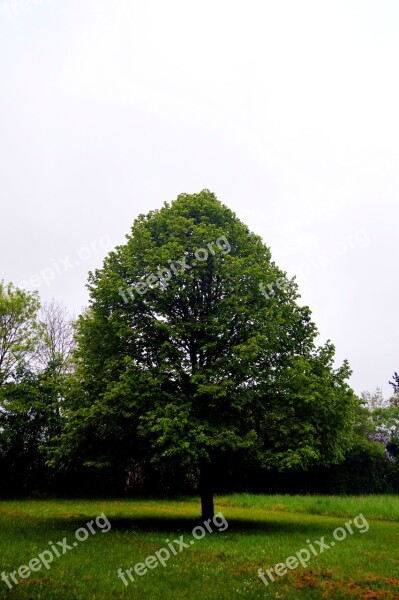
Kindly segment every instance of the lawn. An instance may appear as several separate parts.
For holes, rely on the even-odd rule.
[[[217,497],[215,508],[222,515],[201,529],[191,530],[198,525],[199,499],[189,498],[170,500],[57,500],[0,501],[0,566],[12,588],[0,579],[0,599],[101,600],[136,598],[152,600],[262,598],[310,599],[331,598],[399,599],[399,498],[392,496],[327,497],[323,496],[269,496],[238,494]],[[271,572],[274,582],[266,575],[267,586],[258,577],[259,567],[264,572],[289,558],[293,557],[290,568],[276,567],[281,576]],[[307,550],[301,554],[308,566],[294,565],[296,554],[302,549]],[[49,555],[54,557],[47,570],[38,554],[49,560]],[[117,576],[118,568],[122,573],[127,585]],[[9,572],[13,572],[18,584],[13,582]],[[125,573],[130,567],[133,580]],[[335,537],[332,532],[339,527]]]

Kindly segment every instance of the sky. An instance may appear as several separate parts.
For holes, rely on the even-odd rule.
[[[399,366],[398,276],[399,156],[399,4],[393,0],[278,0],[202,0],[198,2],[178,0],[0,0],[0,175],[1,179],[0,278],[28,289],[37,289],[43,302],[54,298],[76,315],[88,304],[87,273],[101,266],[106,254],[125,239],[136,217],[175,199],[180,194],[209,189],[270,247],[274,261],[291,277],[296,276],[302,304],[309,305],[319,331],[318,344],[330,339],[336,347],[337,366],[347,357],[354,372],[350,381],[356,393],[381,387],[386,397],[392,393],[388,381]]]

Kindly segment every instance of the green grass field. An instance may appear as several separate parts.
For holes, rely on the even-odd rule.
[[[0,501],[0,572],[5,572],[12,588],[0,579],[0,598],[76,600],[109,600],[113,598],[136,598],[152,600],[262,598],[312,599],[327,598],[399,598],[399,498],[394,496],[329,497],[313,496],[267,496],[239,494],[216,498],[215,510],[221,512],[229,524],[225,532],[222,518],[208,525],[214,530],[200,539],[194,539],[191,529],[198,524],[199,502],[194,497],[175,500],[98,500]],[[303,549],[308,549],[310,556],[306,569],[300,565],[265,585],[258,577],[258,569],[267,570]],[[314,557],[306,540],[319,550],[319,545],[312,543],[324,536],[326,544],[333,540],[332,532],[362,513],[370,526],[367,532],[363,521],[358,520],[359,528],[352,524],[353,535],[346,532],[346,538]],[[60,557],[55,557],[47,570],[39,560],[32,562],[33,571],[24,579],[16,572],[17,584],[8,575],[52,548],[48,542],[60,542],[65,538],[70,549],[56,544]],[[155,557],[148,565],[137,568],[146,574],[138,575],[132,570],[133,581],[126,587],[117,574],[119,567],[124,571],[138,563],[143,563],[150,555]],[[171,552],[165,567],[155,562],[157,550],[168,547],[168,539],[177,554]],[[75,531],[83,526],[87,531],[87,540],[76,542]],[[182,537],[188,548],[181,548],[173,541]],[[109,532],[106,520],[94,521],[103,512],[111,525]],[[86,524],[92,520],[91,533]]]

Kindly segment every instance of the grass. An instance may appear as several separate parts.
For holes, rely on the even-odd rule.
[[[0,579],[0,599],[63,600],[101,600],[133,598],[151,600],[185,599],[202,600],[244,598],[256,600],[260,598],[309,599],[332,598],[399,599],[399,554],[396,547],[399,534],[399,499],[394,496],[269,496],[237,494],[216,498],[216,511],[221,511],[229,526],[223,533],[211,522],[214,531],[195,541],[191,532],[197,521],[199,506],[196,498],[169,500],[57,500],[0,501],[0,572],[11,573],[50,547],[48,541],[57,542],[66,538],[69,546],[74,542],[76,530],[104,512],[112,527],[106,532],[106,521],[100,521],[103,530],[94,523],[86,541],[81,541],[51,563],[49,570],[42,568],[25,579],[17,578],[19,583],[10,588]],[[354,533],[317,556],[311,556],[307,568],[300,566],[265,586],[258,576],[258,568],[264,571],[304,548],[324,536],[327,544],[333,539],[332,532],[361,513],[367,519],[369,530],[363,533],[352,524]],[[125,570],[144,560],[181,535],[185,542],[195,542],[179,552],[176,543],[177,556],[171,555],[164,568],[160,564],[141,577],[133,573],[135,580],[126,587],[117,576],[118,568]]]

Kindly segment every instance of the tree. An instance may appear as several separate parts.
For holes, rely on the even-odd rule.
[[[1,280],[0,285],[0,386],[9,379],[15,369],[22,366],[34,351],[40,334],[40,328],[37,317],[40,304],[36,293],[30,293],[15,287],[10,283],[6,285]]]
[[[393,382],[389,381],[389,384],[393,386],[394,390],[394,394],[393,395],[389,400],[389,404],[394,407],[399,407],[399,374],[396,372],[394,372],[393,378]]]
[[[397,391],[394,383],[388,382],[395,387],[395,395],[388,400],[384,399],[381,391],[378,387],[374,394],[363,392],[362,397],[363,403],[367,406],[369,414],[368,419],[373,428],[368,435],[368,439],[384,445],[385,453],[385,458],[391,462],[395,462],[395,458],[399,453],[399,408],[397,400]],[[397,373],[394,373],[394,380],[396,380]]]
[[[77,322],[77,384],[66,415],[66,426],[55,453],[61,461],[85,451],[87,464],[103,467],[115,464],[128,466],[131,460],[149,460],[155,465],[174,464],[197,468],[203,519],[212,517],[215,465],[232,462],[238,457],[281,468],[307,467],[319,461],[324,464],[342,460],[346,449],[350,446],[356,399],[345,381],[351,372],[346,362],[337,370],[333,369],[334,347],[329,343],[317,349],[313,343],[317,332],[308,307],[297,305],[298,293],[296,283],[274,264],[269,249],[225,206],[210,192],[205,190],[198,194],[179,196],[172,204],[137,218],[125,245],[119,246],[105,259],[103,267],[89,276],[90,308]]]
[[[72,352],[74,347],[73,320],[68,314],[66,308],[53,300],[42,305],[39,315],[42,327],[41,334],[38,340],[35,354],[36,364],[39,371],[48,369],[51,366],[58,374],[70,372],[73,367],[72,362]]]
[[[371,411],[382,408],[386,407],[389,403],[384,399],[383,394],[381,389],[377,387],[375,391],[371,393],[367,391],[363,391],[361,394],[361,399],[363,404]]]
[[[58,405],[58,390],[54,384],[53,373],[46,370],[38,374],[24,367],[15,370],[12,375],[0,389],[0,489],[2,494],[17,494],[31,492],[39,488],[48,489],[50,476],[50,472],[46,466],[46,446],[49,440],[60,434],[61,426]]]
[[[389,381],[389,384],[393,386],[395,394],[399,392],[399,374],[396,372],[394,372],[393,378],[393,382]]]
[[[40,319],[41,329],[34,355],[35,372],[42,375],[46,382],[49,417],[53,419],[53,413],[60,421],[62,404],[64,400],[66,390],[69,386],[74,367],[73,363],[72,354],[75,345],[73,327],[73,320],[68,313],[65,307],[53,300],[49,303],[44,303],[40,311]]]
[[[50,474],[45,464],[48,442],[61,433],[61,409],[72,368],[71,355],[73,344],[71,320],[64,309],[54,301],[44,305],[40,311],[37,295],[24,292],[9,286],[3,289],[3,293],[0,299],[2,311],[1,313],[2,383],[0,387],[0,459],[1,487],[4,493],[21,493],[47,485]]]

